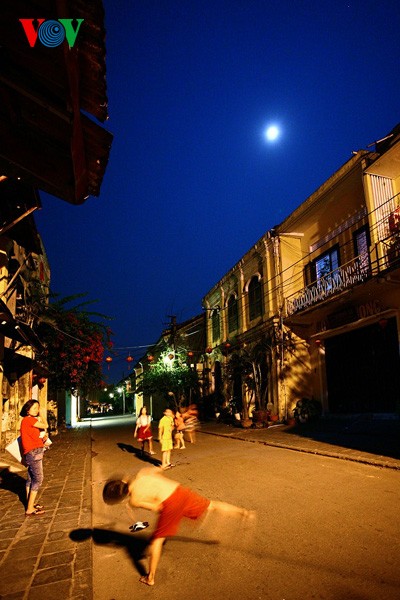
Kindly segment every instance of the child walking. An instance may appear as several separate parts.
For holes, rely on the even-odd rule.
[[[147,414],[147,409],[144,405],[140,410],[139,415],[136,422],[136,427],[134,433],[134,437],[138,439],[142,446],[141,448],[142,456],[144,453],[145,444],[148,443],[149,447],[149,453],[152,455],[156,453],[153,450],[152,438],[151,423],[152,419],[151,415]]]

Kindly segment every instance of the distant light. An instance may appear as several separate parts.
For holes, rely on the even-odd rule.
[[[280,133],[280,132],[279,128],[275,125],[271,125],[266,129],[265,134],[267,140],[270,141],[274,141],[279,137]]]

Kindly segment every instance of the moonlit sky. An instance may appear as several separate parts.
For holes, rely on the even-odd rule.
[[[52,290],[63,296],[87,292],[87,299],[98,301],[92,309],[113,317],[114,344],[119,350],[110,370],[104,372],[111,383],[127,375],[127,354],[140,358],[146,348],[135,348],[155,342],[173,314],[181,322],[202,312],[201,299],[266,231],[284,219],[356,151],[385,136],[399,121],[400,4],[395,0],[344,2],[313,1],[207,0],[104,0],[106,19],[107,78],[110,119],[106,126],[115,136],[99,199],[91,197],[80,207],[41,193],[43,208],[35,217],[45,245],[52,272]],[[278,126],[281,134],[273,142],[266,140],[266,130],[272,123]]]

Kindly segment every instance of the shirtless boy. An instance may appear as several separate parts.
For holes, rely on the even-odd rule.
[[[150,543],[148,552],[149,560],[149,569],[148,574],[140,578],[141,582],[151,586],[155,584],[155,575],[161,555],[164,542],[167,537],[173,537],[177,532],[182,518],[197,519],[208,511],[218,511],[222,513],[245,517],[253,517],[254,513],[224,502],[208,500],[177,482],[163,476],[159,468],[143,468],[132,481],[115,480],[107,482],[103,491],[103,498],[105,502],[110,504],[118,502],[128,497],[130,504],[134,507],[144,508],[159,513],[158,521]]]

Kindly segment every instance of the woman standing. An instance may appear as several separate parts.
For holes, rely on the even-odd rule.
[[[22,448],[28,469],[28,477],[26,483],[27,502],[26,513],[27,516],[34,516],[44,514],[43,506],[35,503],[37,493],[43,482],[43,465],[44,443],[48,437],[46,431],[48,427],[47,421],[41,412],[39,402],[36,400],[31,399],[24,404],[20,413],[22,420],[20,430]],[[42,431],[45,433],[44,437],[40,437]]]
[[[152,438],[151,423],[152,419],[151,415],[147,415],[147,409],[144,405],[140,410],[139,415],[136,422],[136,426],[135,430],[134,435],[142,445],[142,454],[144,453],[144,449],[146,441],[149,445],[149,453],[152,455],[156,453],[153,450]]]

